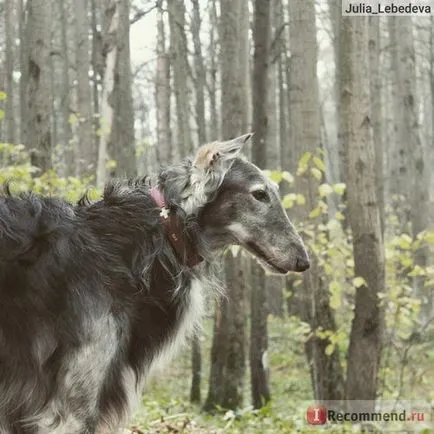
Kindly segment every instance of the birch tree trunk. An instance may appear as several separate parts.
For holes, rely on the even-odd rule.
[[[209,8],[210,34],[210,41],[208,51],[208,57],[210,60],[209,70],[208,89],[210,109],[210,137],[214,140],[220,136],[220,126],[217,103],[217,66],[215,53],[218,53],[218,34],[217,30],[218,26],[218,20],[216,6],[216,0],[212,0]]]
[[[78,149],[76,163],[76,176],[90,175],[95,169],[96,153],[94,149],[92,121],[92,96],[89,77],[90,58],[89,43],[89,22],[88,17],[89,13],[88,0],[77,0],[74,7],[75,15],[75,37],[77,85],[76,88],[77,95],[78,123]]]
[[[369,84],[368,18],[359,16],[356,20],[351,17],[342,17],[340,78],[341,76],[341,91],[340,108],[342,135],[345,145],[347,190],[350,226],[352,231],[355,275],[363,278],[365,283],[356,289],[355,312],[351,330],[347,370],[346,397],[350,411],[355,409],[353,400],[371,400],[365,403],[366,410],[374,411],[373,403],[376,397],[377,376],[380,363],[381,342],[384,318],[382,310],[379,306],[379,295],[385,288],[384,249],[381,230],[381,225],[375,181],[375,151],[372,138]]]
[[[407,169],[408,189],[408,197],[410,205],[410,219],[413,238],[416,239],[417,235],[426,229],[430,228],[434,219],[430,205],[430,176],[429,157],[425,154],[421,138],[421,131],[418,116],[418,110],[416,90],[416,78],[415,52],[412,19],[410,15],[405,17],[395,17],[395,22],[399,56],[399,86],[403,118],[402,145],[406,144],[408,151]],[[417,296],[422,300],[421,312],[423,321],[427,321],[430,317],[432,298],[432,287],[425,288],[423,277],[413,279]],[[416,251],[416,264],[423,268],[428,265],[429,251],[425,246]]]
[[[381,123],[382,119],[381,106],[381,88],[380,65],[380,22],[378,16],[371,16],[369,19],[369,39],[370,91],[372,115],[373,137],[375,152],[375,162],[376,182],[378,205],[380,214],[382,235],[384,234],[385,222],[384,182],[383,153],[382,132]]]
[[[98,28],[99,17],[101,9],[101,6],[97,0],[91,0],[91,21],[92,43],[92,52],[91,56],[92,70],[92,88],[93,112],[95,115],[93,122],[94,140],[94,148],[96,152],[96,159],[98,156],[98,152],[100,140],[99,134],[97,133],[100,129],[100,95],[99,88],[104,69],[102,51],[102,39],[101,32]]]
[[[411,30],[411,21],[409,30],[408,25],[408,21],[401,21],[395,16],[388,17],[389,37],[389,43],[391,54],[392,78],[392,91],[394,134],[394,140],[392,140],[392,145],[393,149],[388,153],[391,157],[390,166],[390,186],[389,190],[392,194],[402,196],[403,200],[398,203],[394,203],[403,230],[409,230],[408,225],[409,219],[410,221],[408,202],[410,191],[408,158],[412,143],[407,140],[411,138],[413,127],[410,120],[406,118],[405,109],[403,105],[404,100],[409,84],[405,80],[403,73],[406,67],[405,64],[409,62],[415,62],[410,58],[411,52],[408,41],[403,40],[399,32],[404,31],[409,38]],[[399,46],[402,42],[405,46]]]
[[[28,15],[25,5],[25,0],[19,0],[18,5],[19,13],[18,11],[19,21],[19,40],[20,38],[19,52],[20,72],[21,72],[19,84],[20,112],[20,133],[19,137],[21,143],[27,143],[27,130],[28,126],[27,117],[27,111],[28,107],[27,98],[28,68],[27,64],[28,56],[28,39],[27,34],[29,29],[27,25]]]
[[[105,63],[103,81],[103,87],[101,99],[101,137],[98,154],[97,177],[97,184],[98,188],[102,189],[106,182],[108,157],[107,153],[109,140],[114,120],[113,93],[115,82],[115,72],[117,53],[117,35],[119,23],[119,14],[117,0],[111,0],[107,6],[105,11],[107,23],[107,33],[105,39]]]
[[[27,115],[27,145],[30,149],[31,163],[44,172],[52,167],[51,156],[52,146],[50,133],[51,129],[50,117],[51,111],[50,61],[51,39],[51,16],[52,12],[51,3],[44,0],[34,0],[28,3],[28,19],[27,24],[28,48],[27,71],[28,76]]]
[[[61,32],[61,49],[62,53],[61,60],[61,74],[60,97],[60,119],[62,135],[63,151],[62,159],[64,175],[71,175],[76,171],[72,170],[75,164],[71,143],[72,137],[72,132],[71,125],[69,121],[70,109],[70,76],[69,72],[70,64],[68,45],[68,25],[66,5],[66,0],[62,0],[58,1]]]
[[[156,79],[155,83],[156,89],[155,95],[156,99],[157,127],[157,157],[160,164],[166,164],[172,162],[174,158],[172,147],[171,120],[171,109],[170,62],[169,54],[166,49],[165,42],[166,37],[163,16],[160,12],[158,19],[157,52],[157,64]]]
[[[195,82],[194,84],[196,100],[196,120],[198,139],[198,147],[207,142],[205,115],[205,94],[206,74],[202,50],[202,45],[200,35],[202,21],[201,17],[199,1],[197,0],[192,0],[193,12],[193,17],[191,26],[194,48],[194,72]]]

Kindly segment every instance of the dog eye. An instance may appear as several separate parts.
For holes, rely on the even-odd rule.
[[[262,190],[256,190],[252,192],[253,197],[257,200],[263,202],[267,202],[269,201],[269,197],[266,191]]]

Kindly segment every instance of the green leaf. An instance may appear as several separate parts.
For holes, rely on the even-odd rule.
[[[425,270],[421,267],[419,265],[415,265],[412,271],[408,273],[408,276],[414,277],[425,276],[426,274]]]
[[[106,165],[107,170],[108,169],[112,169],[116,168],[117,164],[116,160],[109,160]]]
[[[78,117],[74,114],[73,113],[69,115],[68,122],[71,125],[75,125],[78,121]]]
[[[315,167],[312,167],[310,171],[311,173],[314,177],[316,179],[319,181],[321,181],[322,177],[323,176],[321,171]]]
[[[294,182],[294,178],[292,174],[291,173],[287,171],[283,171],[282,174],[283,179],[286,181],[291,184]]]
[[[325,173],[326,169],[324,162],[318,157],[313,157],[313,162],[316,167],[321,171]]]
[[[342,221],[345,220],[345,217],[343,213],[339,211],[337,213],[336,211],[335,217],[338,221]]]
[[[334,190],[333,189],[329,184],[323,183],[318,188],[320,196],[323,197],[327,196],[332,193],[333,193]]]
[[[346,184],[344,183],[338,183],[333,185],[333,189],[337,194],[342,195],[344,194],[346,188]]]
[[[434,231],[429,231],[429,230],[425,232],[424,237],[423,237],[426,242],[430,244],[434,245]]]
[[[296,201],[297,205],[305,205],[306,201],[305,197],[301,194],[297,194],[296,197]]]
[[[0,91],[0,101],[6,100],[7,99],[7,95],[6,92],[2,91]]]
[[[309,217],[309,218],[313,218],[312,219],[317,217],[321,215],[321,209],[322,208],[318,207],[316,208],[310,212]]]
[[[359,288],[365,285],[366,286],[367,286],[366,282],[363,277],[359,276],[358,276],[353,279],[353,285],[357,288]]]
[[[0,110],[0,120],[4,119],[5,115],[5,111],[1,109]]]
[[[335,345],[333,344],[328,344],[325,350],[325,354],[328,356],[331,356],[333,353],[335,349]]]
[[[307,168],[308,164],[312,157],[312,153],[310,152],[305,152],[302,156],[299,161],[298,167],[303,169]]]
[[[291,193],[286,195],[285,195],[282,201],[282,204],[285,209],[292,208],[297,197],[297,195],[293,193]]]
[[[412,242],[412,238],[407,234],[402,234],[399,239],[399,246],[402,250],[406,250],[411,249]]]
[[[283,175],[281,171],[274,170],[269,173],[269,178],[273,181],[279,184],[282,180],[283,179]]]

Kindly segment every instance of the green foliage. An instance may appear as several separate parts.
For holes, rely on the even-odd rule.
[[[28,191],[30,190],[36,193],[44,195],[55,195],[60,196],[71,203],[75,202],[87,192],[88,196],[92,199],[98,198],[100,194],[97,190],[91,187],[92,177],[81,179],[72,176],[64,177],[59,176],[54,169],[48,171],[43,174],[39,174],[39,169],[31,165],[28,153],[23,145],[13,145],[4,143],[0,143],[0,154],[4,163],[0,170],[0,186],[8,182],[12,191],[16,193]]]
[[[424,231],[414,239],[400,226],[400,216],[389,209],[387,215],[385,244],[386,276],[386,292],[379,294],[378,303],[384,308],[385,318],[385,332],[379,390],[379,394],[385,398],[398,397],[407,399],[425,397],[434,399],[434,393],[427,383],[426,378],[434,378],[434,350],[429,343],[434,337],[434,321],[421,318],[421,296],[415,292],[415,278],[421,281],[427,295],[434,287],[434,266],[429,264],[425,266],[416,263],[416,256],[421,249],[434,250],[434,231]],[[348,350],[350,328],[353,315],[355,292],[359,287],[362,291],[367,284],[363,278],[355,275],[351,231],[344,225],[346,208],[343,198],[346,187],[343,183],[331,185],[325,182],[325,168],[321,151],[304,153],[301,158],[293,181],[295,185],[301,179],[311,177],[319,182],[316,196],[309,198],[312,207],[308,212],[308,218],[301,221],[294,220],[296,227],[303,233],[310,250],[314,253],[322,270],[322,279],[329,292],[329,303],[334,312],[337,325],[337,331],[317,329],[304,334],[304,341],[312,334],[327,341],[326,354],[330,356],[338,346],[342,354],[341,361],[345,368],[345,356]],[[283,197],[283,206],[289,209],[302,210],[306,203],[295,191],[291,191]],[[335,215],[329,215],[328,200],[334,197],[339,199],[339,208]],[[272,180],[283,182],[283,176],[276,171],[271,171]],[[303,291],[300,280],[293,286],[292,291]]]

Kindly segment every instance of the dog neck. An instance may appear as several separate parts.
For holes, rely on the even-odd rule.
[[[186,240],[183,233],[184,229],[184,222],[176,215],[175,215],[167,205],[166,199],[162,191],[157,187],[152,187],[150,190],[150,196],[160,210],[160,220],[165,229],[166,234],[172,247],[183,264],[190,268],[194,267],[203,261],[203,259],[198,253],[196,247]]]

